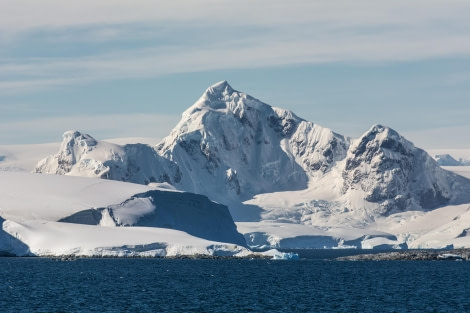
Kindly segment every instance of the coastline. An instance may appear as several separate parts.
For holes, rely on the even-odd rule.
[[[425,250],[408,250],[396,251],[373,253],[369,253],[346,256],[335,258],[336,261],[431,261],[454,260],[466,261],[470,260],[470,249],[459,249],[437,250],[427,249]]]

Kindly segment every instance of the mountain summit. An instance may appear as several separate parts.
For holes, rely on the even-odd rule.
[[[380,204],[379,213],[387,213],[392,210],[422,209],[429,210],[446,204],[452,201],[458,201],[456,195],[468,193],[468,180],[464,178],[444,170],[423,150],[415,147],[412,143],[401,136],[391,128],[380,125],[374,125],[350,146],[345,162],[343,173],[343,193],[348,193],[360,191],[368,202]]]
[[[199,100],[184,113],[181,120],[168,136],[158,145],[157,149],[160,155],[175,162],[184,173],[182,187],[197,193],[210,194],[221,200],[217,195],[244,200],[260,193],[303,189],[307,187],[308,176],[319,172],[323,173],[329,170],[337,160],[344,158],[348,143],[347,139],[327,129],[301,119],[290,111],[272,107],[248,95],[233,89],[227,82],[223,81],[208,88]]]
[[[358,139],[353,140],[313,123],[300,118],[290,111],[271,106],[242,92],[236,91],[225,80],[209,87],[198,100],[183,113],[180,121],[167,136],[155,147],[143,145],[131,145],[119,146],[96,140],[79,132],[67,132],[59,152],[41,161],[36,168],[36,172],[89,176],[128,181],[143,184],[154,182],[166,182],[181,190],[205,195],[218,202],[228,204],[234,217],[240,217],[233,204],[241,203],[267,193],[291,191],[303,191],[303,197],[310,197],[308,201],[291,205],[286,204],[270,215],[270,219],[277,221],[287,219],[297,222],[312,223],[312,216],[318,216],[319,212],[325,216],[341,215],[344,220],[353,219],[362,214],[369,219],[407,210],[429,210],[443,205],[470,200],[470,181],[444,170],[424,151],[417,148],[391,128],[376,124]]]

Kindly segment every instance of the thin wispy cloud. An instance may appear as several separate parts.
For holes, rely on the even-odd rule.
[[[224,1],[142,1],[137,5],[132,1],[116,1],[109,5],[87,1],[65,4],[59,1],[16,1],[2,6],[0,25],[10,37],[2,46],[4,57],[0,62],[0,91],[13,91],[19,87],[23,92],[27,89],[101,80],[153,77],[175,73],[227,69],[233,69],[336,62],[391,62],[470,55],[470,4],[463,1],[418,1],[377,2],[373,1],[340,1],[333,3],[325,1],[260,1],[256,2],[240,1],[235,4]],[[12,46],[19,50],[27,47],[28,37],[47,44],[52,51],[43,51],[41,56],[31,55],[20,57],[7,53]],[[82,47],[67,50],[67,42],[81,43]]]
[[[458,25],[468,17],[468,2],[461,0],[450,0],[446,1],[432,0],[407,1],[403,0],[380,2],[369,0],[347,1],[348,0],[328,1],[294,0],[287,3],[282,0],[260,0],[255,2],[246,0],[232,1],[209,0],[193,1],[189,0],[163,1],[142,0],[137,3],[130,0],[116,0],[111,3],[86,0],[78,2],[65,2],[58,0],[44,0],[40,2],[32,0],[19,0],[1,3],[2,18],[0,24],[4,30],[19,31],[40,27],[66,27],[95,24],[118,24],[148,21],[209,22],[236,25],[283,25],[320,23],[327,22],[342,26],[379,25],[395,24],[404,25],[417,25],[431,22],[452,21],[451,25]]]
[[[28,142],[33,134],[43,142],[53,140],[70,127],[85,130],[96,136],[144,136],[155,125],[163,125],[162,137],[180,118],[157,119],[157,113],[177,112],[175,102],[190,104],[195,99],[175,98],[171,93],[182,94],[181,87],[189,95],[196,82],[203,88],[220,79],[237,79],[245,84],[233,86],[260,97],[269,96],[264,100],[273,105],[291,105],[291,110],[302,112],[303,116],[347,135],[358,135],[373,123],[385,121],[409,131],[439,127],[444,132],[452,132],[447,121],[461,127],[467,113],[462,107],[468,97],[470,42],[470,2],[462,0],[332,1],[286,0],[231,1],[217,0],[133,1],[129,0],[101,1],[18,0],[0,2],[0,107],[4,113],[0,116],[1,142]],[[401,115],[410,107],[418,108],[425,105],[429,112],[419,124],[413,114]],[[117,112],[153,112],[155,121],[133,113],[127,118]],[[82,112],[101,115],[97,117],[80,116],[67,117]],[[455,109],[456,115],[446,112],[447,108]],[[152,83],[161,84],[160,89],[151,87]]]
[[[226,42],[206,47],[178,47],[151,48],[111,53],[89,57],[77,57],[54,59],[43,58],[39,59],[18,60],[14,62],[0,65],[0,75],[3,79],[0,83],[0,89],[23,88],[53,85],[73,84],[85,81],[152,77],[174,73],[227,69],[278,66],[295,64],[337,62],[384,62],[416,60],[445,57],[450,55],[463,57],[470,54],[470,41],[463,37],[449,37],[441,39],[428,38],[417,41],[412,38],[398,38],[394,41],[384,40],[378,36],[361,36],[335,39],[326,38],[318,41],[307,41],[300,39],[288,39],[255,43],[249,39],[250,44]]]

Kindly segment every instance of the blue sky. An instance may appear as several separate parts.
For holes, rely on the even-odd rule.
[[[271,105],[292,110],[301,117],[348,136],[358,137],[375,123],[385,124],[395,129],[418,146],[425,148],[470,148],[470,1],[396,1],[348,0],[330,1],[294,0],[224,1],[218,0],[182,1],[63,1],[53,0],[31,1],[17,0],[0,3],[0,144],[42,143],[60,141],[62,133],[70,128],[86,132],[99,139],[122,137],[164,137],[177,122],[184,110],[195,102],[209,85],[225,79],[236,89],[247,93]]]

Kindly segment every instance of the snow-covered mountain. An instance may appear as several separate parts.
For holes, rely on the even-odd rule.
[[[470,166],[470,159],[466,158],[467,159],[462,158],[456,159],[449,154],[445,153],[447,154],[438,154],[434,156],[434,158],[439,165],[442,166]]]
[[[258,194],[306,189],[309,182],[327,185],[342,185],[337,191],[336,197],[346,199],[360,197],[368,203],[377,204],[377,214],[385,214],[392,210],[421,209],[431,209],[460,199],[462,193],[467,194],[469,181],[444,170],[426,153],[388,127],[375,125],[354,142],[328,129],[302,119],[289,111],[272,107],[248,95],[234,90],[225,80],[208,88],[199,100],[183,113],[181,120],[166,138],[155,148],[141,144],[132,144],[121,146],[95,140],[91,136],[72,131],[66,132],[59,152],[42,160],[36,168],[35,172],[97,177],[146,184],[153,182],[167,182],[182,190],[205,195],[219,202],[228,203],[247,200]],[[356,209],[353,201],[349,201],[347,209]]]
[[[348,143],[347,139],[327,129],[301,119],[289,111],[272,107],[248,95],[234,90],[224,81],[210,87],[196,103],[184,112],[181,120],[167,137],[159,144],[157,149],[162,156],[176,163],[182,173],[182,181],[177,187],[194,192],[206,194],[220,201],[226,197],[246,200],[257,194],[268,192],[306,189],[309,176],[321,176],[345,156]]]
[[[315,231],[306,233],[303,238],[331,237],[338,246],[365,241],[364,246],[405,246],[418,238],[416,234],[387,233],[369,229],[381,220],[403,215],[412,218],[406,212],[425,212],[451,205],[470,203],[470,180],[445,170],[424,151],[416,147],[389,127],[374,125],[358,139],[353,140],[298,117],[290,111],[273,107],[234,89],[225,80],[208,88],[199,100],[184,112],[181,120],[166,138],[155,147],[139,144],[118,145],[96,140],[90,136],[77,132],[66,132],[59,152],[40,161],[35,172],[97,177],[146,184],[154,182],[171,184],[179,190],[205,195],[211,199],[229,206],[230,212],[237,222],[295,223],[313,227]],[[246,226],[245,239],[249,242],[278,242],[268,236],[273,227],[263,228],[261,224]],[[348,226],[360,230],[352,235],[347,230]],[[248,229],[257,229],[252,234]]]
[[[379,125],[375,125],[352,144],[348,152],[343,173],[344,182],[342,191],[346,194],[352,191],[361,190],[368,202],[380,204],[379,213],[386,214],[392,210],[399,211],[414,209],[430,210],[449,203],[460,203],[469,199],[470,191],[469,180],[444,170],[424,151],[416,147],[390,128]]]
[[[181,180],[178,166],[172,162],[158,155],[155,149],[148,145],[142,144],[128,144],[123,146],[103,141],[98,141],[89,135],[81,133],[77,131],[68,131],[63,134],[63,140],[59,151],[57,154],[49,156],[39,162],[35,170],[38,173],[44,173],[103,178],[114,180],[124,181],[142,184],[147,184],[155,182],[166,182],[172,184],[178,183]]]

